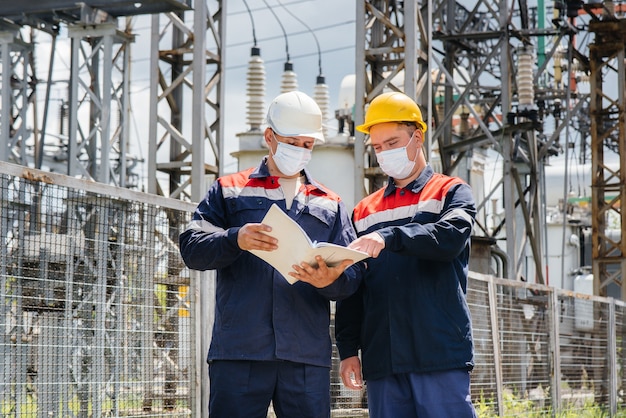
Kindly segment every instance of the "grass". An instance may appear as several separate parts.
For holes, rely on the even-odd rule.
[[[537,418],[547,417],[564,418],[610,418],[610,413],[606,408],[595,404],[592,399],[585,399],[581,404],[575,405],[571,405],[555,412],[552,410],[552,406],[544,406],[537,401],[516,395],[511,391],[505,391],[503,395],[503,413],[502,417],[514,417]],[[499,418],[496,403],[493,399],[488,399],[481,395],[480,401],[474,403],[479,418]],[[615,416],[615,418],[626,418],[626,411],[621,410]]]

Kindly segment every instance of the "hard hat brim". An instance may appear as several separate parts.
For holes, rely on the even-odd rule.
[[[274,127],[272,123],[267,123],[273,131],[279,135],[285,137],[307,137],[315,139],[323,143],[326,141],[322,132],[287,132],[281,131]]]
[[[426,132],[427,126],[425,122],[421,121],[407,121],[390,118],[385,119],[378,119],[355,127],[356,130],[363,133],[368,134],[370,133],[370,128],[375,125],[385,123],[392,122],[399,123],[406,122],[418,124],[423,132]]]

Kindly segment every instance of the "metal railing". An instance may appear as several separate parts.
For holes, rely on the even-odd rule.
[[[0,358],[0,415],[16,417],[72,417],[192,415],[193,385],[196,365],[193,361],[195,340],[189,312],[188,275],[178,253],[177,239],[181,226],[188,222],[193,205],[91,182],[1,163],[0,186]]]
[[[624,319],[625,305],[623,301],[586,295],[545,286],[516,282],[470,273],[468,299],[473,319],[473,327],[476,346],[476,367],[472,376],[472,394],[474,401],[487,405],[500,416],[516,416],[540,412],[547,414],[565,411],[580,412],[595,408],[607,415],[613,416],[626,409],[624,366],[626,326]]]

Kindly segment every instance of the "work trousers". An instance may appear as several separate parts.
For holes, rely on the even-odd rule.
[[[468,371],[462,370],[452,370],[447,371],[428,373],[409,373],[392,375],[384,378],[367,381],[367,390],[370,418],[476,418],[476,413],[470,398],[470,375]]]
[[[330,418],[330,368],[285,361],[239,361],[221,360],[210,362],[209,367],[210,390],[209,409],[209,418],[266,418],[271,401],[277,418]]]

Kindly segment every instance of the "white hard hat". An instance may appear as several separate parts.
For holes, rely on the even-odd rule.
[[[316,102],[310,97],[304,93],[297,91],[293,91],[281,94],[272,101],[268,109],[267,120],[268,125],[277,133],[282,136],[289,137],[302,136],[314,138],[322,142],[325,141],[322,128],[322,114],[320,109]]]

